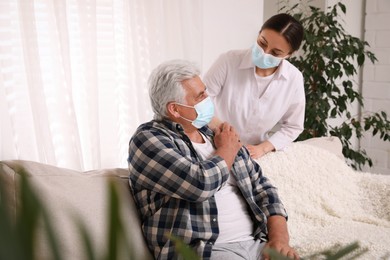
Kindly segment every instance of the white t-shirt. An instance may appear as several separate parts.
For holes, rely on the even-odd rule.
[[[227,182],[215,195],[218,213],[218,219],[219,235],[215,244],[253,240],[253,223],[248,212],[247,205],[236,184],[236,182],[233,176],[229,175]],[[207,159],[214,155],[215,149],[210,141],[202,134],[205,143],[198,143],[192,142],[193,145],[196,151],[203,159]]]
[[[240,135],[241,141],[245,144],[251,144],[255,145],[267,140],[271,142],[277,150],[282,149],[297,138],[303,129],[305,106],[305,97],[302,73],[294,66],[286,60],[282,61],[279,67],[273,75],[267,79],[257,79],[255,71],[255,66],[252,62],[251,57],[251,50],[234,50],[223,54],[218,58],[205,75],[203,79],[206,86],[208,95],[211,97],[216,107],[215,112],[217,117],[223,121],[226,121],[233,125]],[[280,128],[273,135],[272,132],[276,125]]]

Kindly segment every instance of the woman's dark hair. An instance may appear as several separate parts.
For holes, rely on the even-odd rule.
[[[304,29],[300,22],[290,15],[285,13],[281,13],[273,16],[268,19],[263,25],[260,32],[265,29],[270,29],[275,31],[283,35],[292,48],[292,52],[298,50],[300,46],[303,39]]]

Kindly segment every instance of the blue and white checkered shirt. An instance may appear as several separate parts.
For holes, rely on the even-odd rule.
[[[141,217],[142,227],[145,238],[150,249],[156,259],[174,259],[178,257],[173,243],[165,234],[172,234],[181,239],[193,248],[204,259],[210,259],[212,247],[218,237],[218,213],[214,195],[228,179],[229,172],[226,162],[219,156],[214,156],[207,160],[202,160],[195,150],[190,140],[185,134],[181,125],[170,121],[153,121],[140,125],[130,140],[128,161],[130,174],[129,183]],[[262,173],[259,165],[251,159],[247,150],[243,147],[236,156],[231,173],[236,179],[237,185],[248,205],[251,216],[254,222],[254,238],[267,233],[267,217],[274,215],[288,216],[280,200],[276,189]],[[213,142],[213,133],[207,126],[199,130]]]

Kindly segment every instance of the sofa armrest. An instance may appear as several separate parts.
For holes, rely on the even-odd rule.
[[[342,144],[339,138],[338,138],[334,136],[330,136],[328,137],[320,137],[312,138],[299,142],[300,143],[309,145],[324,149],[340,158],[344,160],[345,158],[342,152]]]

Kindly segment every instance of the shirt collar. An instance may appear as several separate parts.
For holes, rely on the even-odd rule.
[[[252,61],[252,49],[248,49],[245,53],[241,60],[239,67],[239,69],[255,69],[255,66]],[[289,61],[283,59],[280,64],[279,67],[275,73],[275,77],[278,78],[284,77],[287,81],[289,77],[288,68]]]
[[[172,131],[177,132],[184,133],[184,131],[183,127],[179,124],[168,119],[164,118],[164,119],[160,121],[165,127]],[[203,127],[198,130],[205,135],[210,136],[214,135],[213,134],[213,132],[207,125]]]
[[[255,66],[252,61],[252,50],[250,49],[248,49],[245,53],[241,60],[241,62],[239,66],[239,69],[246,69],[253,68],[253,70]]]

